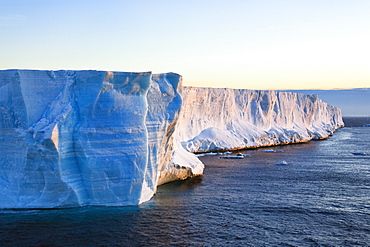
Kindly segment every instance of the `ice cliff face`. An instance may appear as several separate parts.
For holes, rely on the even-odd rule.
[[[194,155],[183,150],[179,153],[184,157],[185,164],[180,168],[174,159],[174,146],[172,134],[176,125],[182,101],[178,91],[181,84],[181,76],[172,73],[156,75],[149,73],[136,73],[89,71],[50,71],[9,70],[0,72],[0,179],[0,208],[42,208],[90,205],[136,205],[150,199],[155,192],[157,185],[177,177],[185,179],[184,172],[189,176],[202,174],[203,165]]]
[[[149,133],[148,145],[149,149],[149,154],[148,167],[150,167],[150,176],[147,176],[147,183],[150,184],[150,198],[158,185],[179,179],[185,179],[197,175],[202,175],[204,166],[200,160],[193,154],[183,149],[179,141],[174,139],[174,133],[177,128],[179,115],[182,104],[182,98],[180,94],[182,79],[180,75],[172,73],[166,74],[153,74],[152,79],[151,86],[148,92],[147,98],[148,106],[148,114],[145,122]]]
[[[338,127],[343,127],[343,123],[340,109],[329,105],[319,99],[314,95],[308,95],[285,92],[225,89],[185,87],[182,94],[183,98],[183,107],[180,115],[177,135],[184,148],[191,152],[206,152],[220,150],[228,150],[291,143],[304,142],[309,140],[326,138],[334,132]]]
[[[42,208],[99,205],[117,206],[124,205],[136,205],[148,200],[153,196],[158,185],[175,180],[202,174],[204,166],[194,154],[188,152],[204,152],[223,149],[233,149],[302,141],[326,137],[342,124],[340,109],[330,106],[313,96],[290,93],[278,93],[273,91],[191,88],[181,88],[181,76],[173,73],[162,74],[91,71],[52,71],[6,70],[0,73],[0,208]]]

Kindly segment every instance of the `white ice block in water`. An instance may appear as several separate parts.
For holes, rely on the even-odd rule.
[[[153,75],[149,72],[140,73],[91,71],[60,71],[6,70],[0,72],[0,198],[0,208],[44,208],[95,205],[114,206],[135,205],[150,200],[159,184],[203,174],[204,165],[192,152],[205,152],[306,141],[315,138],[325,138],[343,124],[340,110],[325,103],[314,96],[284,92],[181,87],[182,80],[180,75],[173,73]]]

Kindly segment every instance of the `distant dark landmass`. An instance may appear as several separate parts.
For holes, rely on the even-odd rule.
[[[346,89],[324,90],[282,90],[284,91],[300,93],[307,94],[318,94],[319,98],[331,105],[338,107],[342,110],[342,115],[345,117],[370,117],[370,88],[359,88],[355,89]]]

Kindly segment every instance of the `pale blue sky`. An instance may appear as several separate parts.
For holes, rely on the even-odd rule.
[[[86,1],[70,0],[0,0],[0,69],[18,68],[27,69],[90,69],[120,71],[134,71],[175,72],[183,75],[184,85],[259,89],[318,89],[370,87],[370,0],[302,0],[298,1],[266,0],[230,0],[226,1],[210,0],[166,0],[150,1],[138,0],[126,1],[90,0]]]

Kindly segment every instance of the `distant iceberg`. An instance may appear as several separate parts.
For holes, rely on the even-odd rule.
[[[136,205],[149,200],[154,194],[158,185],[175,180],[203,174],[204,164],[192,153],[239,149],[247,147],[264,146],[326,138],[343,125],[340,109],[328,105],[316,97],[301,94],[265,91],[181,87],[182,77],[174,73],[163,74],[93,71],[67,71],[5,70],[0,72],[0,198],[0,208],[45,208],[93,205],[115,206]]]

